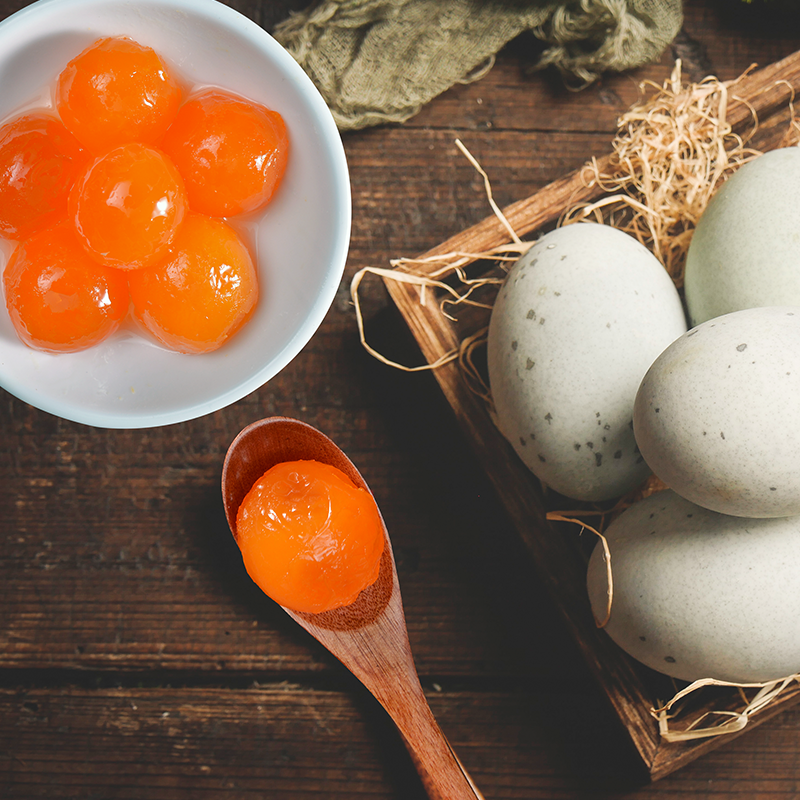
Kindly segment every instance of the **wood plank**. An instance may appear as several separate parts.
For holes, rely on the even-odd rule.
[[[494,195],[499,204],[506,205],[521,197],[527,197],[557,178],[583,165],[589,153],[608,151],[612,134],[585,133],[577,134],[506,131],[491,133],[448,128],[440,130],[412,130],[386,129],[375,133],[350,135],[345,140],[354,187],[354,223],[347,277],[365,264],[382,265],[390,258],[426,250],[485,217],[490,212],[482,180],[454,144],[459,137],[491,176]],[[376,227],[375,218],[383,221]],[[368,302],[370,288],[366,287]]]
[[[266,797],[277,800],[311,797],[422,800],[426,797],[394,727],[372,698],[362,693],[281,683],[238,689],[207,687],[154,687],[132,688],[29,687],[0,691],[0,795],[9,800],[75,797],[138,798],[165,800]],[[792,710],[743,739],[731,743],[728,757],[712,754],[654,785],[648,785],[621,747],[620,734],[602,722],[602,711],[589,693],[526,691],[427,691],[434,713],[487,800],[527,800],[533,796],[559,800],[599,800],[620,792],[629,800],[704,796],[710,785],[720,797],[782,800],[797,797],[792,759],[800,743],[800,710]]]

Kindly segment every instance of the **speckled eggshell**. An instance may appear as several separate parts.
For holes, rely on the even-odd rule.
[[[775,680],[800,671],[800,517],[752,520],[718,514],[695,505],[668,490],[654,494],[630,507],[604,531],[611,554],[613,593],[610,618],[603,630],[630,656],[658,671],[685,681],[709,678],[740,683]],[[595,618],[602,621],[606,617],[608,595],[606,566],[599,542],[590,559],[587,575],[587,589]]]
[[[684,286],[689,319],[692,325],[738,310],[760,306],[800,304],[800,148],[791,147],[768,152],[740,167],[717,191],[698,222],[687,255]]]
[[[634,411],[634,432],[642,454],[653,472],[677,493],[699,505],[726,514],[748,517],[774,517],[800,514],[800,307],[763,307],[739,311],[713,319],[694,328],[670,345],[650,367],[637,393]]]
[[[548,486],[567,497],[580,500],[601,500],[617,497],[638,486],[650,473],[637,449],[632,427],[633,401],[641,378],[659,353],[686,330],[684,313],[675,286],[658,260],[634,238],[618,229],[595,223],[579,223],[559,228],[543,236],[512,266],[494,304],[488,334],[488,372],[498,427],[530,470]]]

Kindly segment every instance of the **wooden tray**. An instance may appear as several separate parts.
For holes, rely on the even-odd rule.
[[[673,696],[675,686],[626,656],[605,633],[596,628],[585,594],[585,554],[579,553],[573,540],[549,522],[540,486],[494,426],[482,400],[467,385],[461,367],[455,361],[433,370],[438,382],[532,558],[539,578],[553,595],[574,638],[623,725],[652,780],[658,779],[730,739],[735,733],[690,741],[666,742],[649,710]],[[775,148],[786,130],[789,103],[800,88],[800,52],[742,78],[729,105],[727,118],[740,132],[752,124],[751,108],[757,112],[759,136],[752,144],[763,150]],[[420,287],[386,278],[386,288],[417,341],[428,364],[451,352],[468,332],[461,318],[457,325],[438,312],[437,303],[420,304]],[[556,181],[530,197],[510,205],[502,211],[520,237],[554,224],[567,206],[599,199],[603,192],[597,187],[586,188],[579,170]],[[422,258],[456,251],[480,253],[508,242],[508,233],[493,214],[424,254]],[[800,700],[800,686],[794,684],[750,720],[744,731]],[[712,699],[704,698],[696,712],[740,707],[741,702],[736,690],[712,690]],[[482,319],[471,319],[468,324],[476,330],[488,324],[489,311],[484,311]],[[601,170],[608,161],[608,156],[598,159]]]

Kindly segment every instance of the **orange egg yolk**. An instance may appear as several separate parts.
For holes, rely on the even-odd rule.
[[[128,289],[124,273],[98,264],[86,254],[70,225],[61,223],[36,234],[16,247],[3,273],[6,304],[14,327],[20,339],[31,347],[50,352],[72,352],[85,349],[101,342],[117,329],[129,308]]]
[[[66,215],[69,190],[78,173],[88,161],[88,155],[58,119],[47,113],[37,112],[18,117],[0,128],[0,235],[13,239],[26,238],[36,231],[54,224]]]
[[[268,204],[283,179],[290,147],[287,131],[281,114],[223,89],[207,89],[182,104],[182,89],[162,58],[152,49],[123,36],[99,39],[70,61],[58,76],[55,92],[56,115],[46,110],[27,113],[0,128],[0,236],[21,241],[4,274],[7,305],[21,338],[32,346],[56,352],[81,349],[104,339],[128,311],[164,346],[182,353],[204,353],[218,349],[248,320],[259,298],[259,285],[253,257],[239,235],[221,218],[256,213]]]
[[[216,350],[242,326],[252,311],[258,299],[258,278],[250,252],[234,229],[223,220],[190,213],[183,223],[165,259],[152,268],[128,272],[133,315],[158,341],[168,348],[185,353],[201,353]]]
[[[226,216],[250,213],[262,209],[269,202],[283,177],[288,159],[289,141],[285,124],[280,114],[261,105],[220,90],[213,89],[202,92],[184,103],[161,143],[163,150],[171,157],[184,178],[192,210],[212,216]]]
[[[59,76],[56,88],[56,107],[63,122],[84,146],[96,154],[128,142],[156,143],[163,135],[173,120],[181,101],[182,94],[179,84],[164,62],[151,48],[143,46],[126,37],[101,38],[69,62]]]
[[[351,604],[361,592],[377,580],[384,546],[383,524],[376,504],[370,492],[356,486],[344,473],[332,466],[316,461],[282,462],[268,470],[254,485],[238,509],[236,525],[236,538],[248,574],[265,593],[279,604],[298,612],[319,613]]]
[[[94,161],[74,185],[69,202],[70,213],[74,216],[77,231],[89,253],[104,264],[124,269],[135,269],[153,265],[164,257],[175,236],[187,210],[187,201],[182,178],[168,157],[158,150],[138,143],[118,147]]]

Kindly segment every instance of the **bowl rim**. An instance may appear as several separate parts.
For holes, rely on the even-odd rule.
[[[327,152],[335,202],[331,212],[336,218],[334,239],[328,248],[328,265],[313,301],[301,324],[276,355],[267,363],[229,389],[197,403],[183,403],[162,412],[139,412],[87,409],[78,403],[40,396],[36,388],[3,373],[3,363],[0,359],[0,387],[31,406],[66,420],[101,428],[116,429],[136,429],[151,428],[191,421],[229,406],[260,388],[285,368],[303,349],[320,327],[332,304],[344,273],[350,245],[352,221],[352,195],[347,160],[341,136],[330,110],[313,82],[296,61],[265,28],[235,9],[217,0],[139,0],[135,3],[119,0],[121,5],[139,9],[149,6],[165,7],[196,16],[207,17],[244,38],[260,50],[268,50],[270,58],[291,81],[312,111]],[[0,35],[12,35],[14,27],[31,24],[30,18],[39,16],[56,6],[61,13],[66,8],[105,5],[108,0],[37,0],[0,21]],[[202,354],[185,357],[203,358]]]

